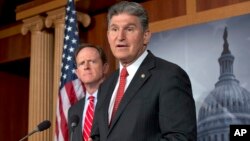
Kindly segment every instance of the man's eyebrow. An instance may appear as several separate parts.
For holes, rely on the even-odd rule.
[[[126,28],[129,27],[137,27],[137,25],[133,23],[128,23],[130,24],[126,24],[125,26],[122,26]],[[119,27],[119,26],[115,24],[112,24],[108,27]]]

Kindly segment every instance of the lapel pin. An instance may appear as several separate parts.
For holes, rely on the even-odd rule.
[[[141,78],[145,78],[145,74],[141,74]]]

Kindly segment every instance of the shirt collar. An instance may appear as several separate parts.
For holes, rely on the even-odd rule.
[[[138,69],[141,64],[148,54],[149,53],[145,50],[141,55],[138,59],[137,57],[137,60],[128,66],[127,65],[127,69],[129,76],[134,76],[134,75]],[[121,63],[119,63],[120,71],[119,69],[120,73],[123,67]]]
[[[94,97],[96,101],[98,90],[96,90],[93,94],[89,94],[86,90],[86,100],[88,100],[90,96],[94,96]]]

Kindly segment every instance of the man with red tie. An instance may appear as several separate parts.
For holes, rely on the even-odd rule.
[[[99,90],[100,100],[97,105],[91,135],[92,141],[196,141],[197,136],[196,132],[196,120],[195,103],[192,94],[191,83],[188,76],[184,70],[175,64],[154,56],[147,48],[151,35],[148,25],[148,18],[147,13],[141,5],[135,2],[121,1],[110,8],[107,15],[108,25],[107,35],[111,50],[113,54],[119,61],[119,69],[104,81]]]
[[[107,60],[106,56],[102,48],[99,47],[91,44],[83,44],[75,50],[75,58],[76,66],[77,68],[75,72],[78,78],[80,79],[84,86],[86,90],[86,94],[84,98],[80,100],[75,104],[71,106],[68,112],[68,115],[69,123],[68,123],[70,131],[69,133],[70,135],[71,141],[87,141],[90,135],[94,113],[96,102],[97,104],[98,94],[97,96],[99,86],[103,81],[105,77],[105,75],[108,71],[108,67]],[[75,128],[73,132],[72,129],[72,124],[70,120],[72,116],[76,116],[80,119],[78,124]]]

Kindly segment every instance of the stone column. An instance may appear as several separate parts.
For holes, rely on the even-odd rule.
[[[53,112],[51,106],[52,108],[53,97],[52,93],[53,71],[53,56],[53,34],[46,31],[41,31],[44,27],[44,18],[40,16],[36,16],[23,20],[22,33],[24,36],[29,30],[31,33],[31,46],[30,69],[30,73],[29,108],[28,132],[32,131],[40,122],[46,119],[51,121]],[[29,141],[52,141],[52,134],[51,129],[40,133],[29,137]]]
[[[55,38],[54,45],[54,51],[53,74],[54,72],[53,81],[53,107],[52,112],[53,110],[52,123],[53,136],[55,132],[56,114],[56,110],[57,100],[59,92],[59,84],[61,72],[62,53],[63,47],[64,34],[65,12],[65,8],[63,7],[64,8],[57,9],[53,11],[47,12],[47,16],[48,15],[45,21],[45,24],[47,28],[49,28],[53,26],[55,28],[55,32],[54,37]]]

